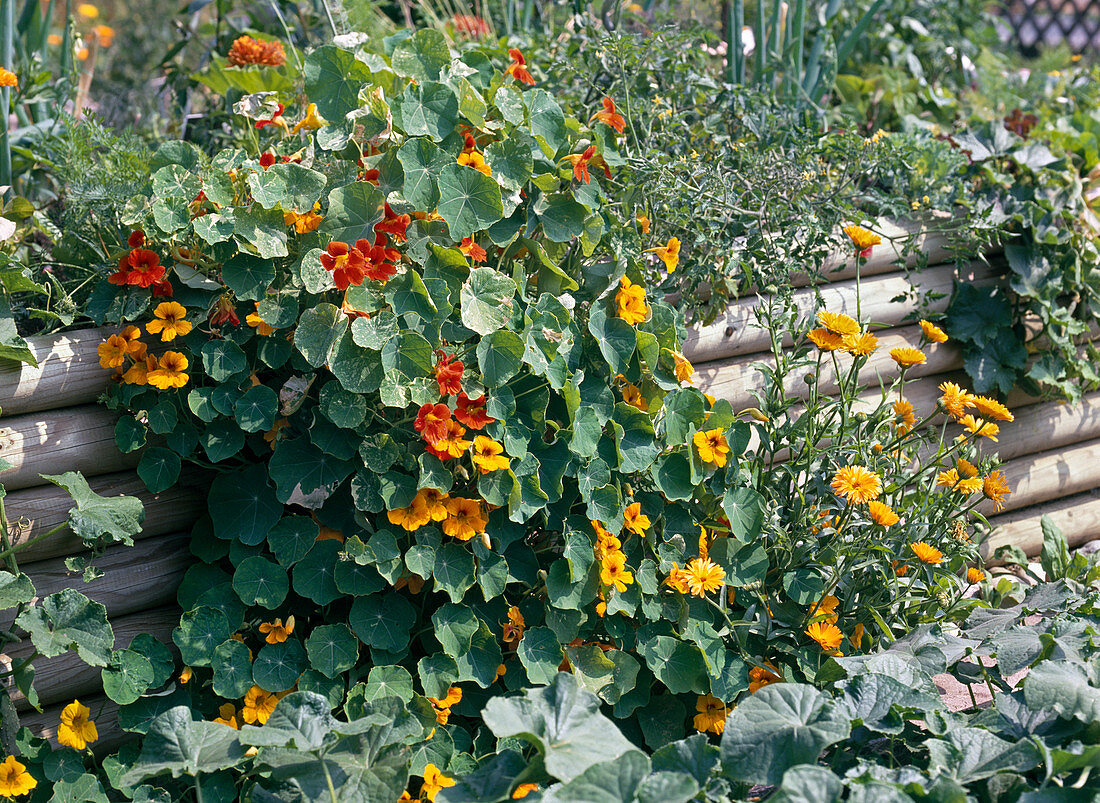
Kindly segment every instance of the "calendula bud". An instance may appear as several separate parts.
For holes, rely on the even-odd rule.
[[[482,543],[486,549],[491,549],[491,542],[488,533],[480,533],[480,538]]]
[[[770,419],[761,411],[757,408],[751,407],[743,410],[738,414],[747,414],[755,420],[761,423],[769,423]]]
[[[879,443],[872,444],[872,451],[876,454],[881,454],[883,450],[883,445]]]

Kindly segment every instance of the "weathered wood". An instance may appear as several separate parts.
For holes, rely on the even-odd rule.
[[[43,484],[40,474],[59,474],[68,471],[79,471],[90,477],[134,467],[139,459],[139,453],[121,454],[114,442],[114,429],[117,415],[94,404],[45,413],[35,413],[4,419],[0,424],[0,457],[12,464],[12,468],[0,473],[0,481],[9,491]]]
[[[753,365],[758,362],[775,364],[769,353],[763,353],[741,358],[711,362],[696,367],[697,386],[706,393],[729,400],[735,410],[752,405],[751,391],[762,389],[765,385],[764,375]],[[887,384],[898,375],[898,367],[888,353],[891,348],[906,346],[918,346],[920,339],[920,329],[916,325],[885,330],[878,333],[879,342],[877,351],[869,357],[861,373],[863,385],[880,380]],[[907,376],[914,379],[954,370],[962,366],[962,360],[956,345],[949,343],[926,346],[923,350],[927,356],[927,363],[908,369]],[[829,394],[837,390],[837,381],[831,358],[827,355],[823,358],[819,392]],[[793,397],[806,398],[808,387],[803,380],[804,371],[789,377],[785,392]],[[838,355],[841,370],[846,370],[852,361],[849,355]]]
[[[91,710],[91,719],[96,723],[99,739],[91,746],[94,753],[99,756],[112,752],[125,742],[136,736],[120,729],[118,722],[118,705],[101,694],[97,694],[82,698],[75,698]],[[73,700],[66,700],[65,703],[46,708],[41,712],[30,710],[20,715],[20,723],[29,729],[33,735],[48,739],[53,746],[57,748],[56,734],[62,709]]]
[[[176,591],[184,573],[193,560],[189,552],[190,537],[185,533],[139,541],[134,547],[117,546],[109,548],[93,563],[104,572],[103,576],[89,583],[83,583],[81,573],[68,571],[61,557],[19,567],[32,578],[39,598],[68,587],[75,588],[106,607],[109,619],[166,605],[174,601]],[[12,610],[0,611],[0,628],[9,629],[12,623]]]
[[[128,495],[139,499],[144,503],[145,517],[141,531],[134,538],[143,539],[186,530],[205,510],[206,479],[196,472],[185,472],[176,486],[158,494],[149,493],[141,479],[132,471],[89,478],[89,484],[93,491],[104,496]],[[34,538],[67,521],[73,502],[64,489],[49,485],[16,491],[9,494],[5,501],[6,513],[12,525],[12,542],[18,545]],[[70,555],[83,549],[82,542],[66,528],[52,537],[34,544],[19,552],[16,558],[23,564],[63,555]]]
[[[48,706],[99,693],[102,689],[101,668],[90,666],[81,660],[74,650],[52,658],[39,657],[34,660],[35,684],[40,706]],[[133,638],[142,633],[149,634],[174,650],[171,638],[172,631],[179,623],[180,611],[174,605],[142,611],[115,619],[111,621],[115,637],[114,649],[128,648]],[[12,662],[17,662],[32,654],[33,646],[27,641],[9,647],[7,654]],[[31,709],[29,701],[13,686],[12,699],[19,711]]]
[[[924,309],[930,312],[943,312],[947,307],[959,272],[955,265],[944,265],[909,274],[890,273],[860,281],[860,319],[882,326],[897,326],[920,309],[919,302],[935,293],[941,297],[930,300]],[[764,351],[770,348],[770,333],[756,325],[756,309],[761,299],[754,295],[734,301],[711,325],[690,327],[684,343],[684,353],[691,361],[701,363],[712,360]],[[820,285],[819,291],[825,309],[856,317],[856,279]],[[818,292],[806,288],[795,293],[792,300],[802,316],[808,316],[816,309]],[[994,275],[994,269],[982,263],[975,263],[970,271],[976,284],[988,283]],[[788,337],[785,345],[794,342]]]
[[[118,333],[116,328],[95,328],[59,334],[31,337],[26,339],[39,364],[38,369],[10,361],[0,362],[0,411],[5,416],[55,409],[92,402],[101,394],[107,383],[110,372],[100,366],[96,350],[99,344],[112,334]]]
[[[1043,544],[1041,519],[1046,514],[1059,529],[1072,548],[1100,537],[1100,489],[1093,488],[1082,493],[994,517],[989,521],[996,528],[982,545],[982,555],[989,559],[1000,546],[1014,545],[1020,548],[1029,556],[1038,556]]]
[[[1029,455],[1009,461],[1002,466],[1006,479],[1013,492],[1005,501],[1004,513],[1051,501],[1100,487],[1100,438],[1066,447]],[[986,501],[980,508],[988,514],[992,514],[992,505]],[[998,444],[987,444],[985,449],[994,450]],[[1005,441],[1010,437],[1006,432]]]

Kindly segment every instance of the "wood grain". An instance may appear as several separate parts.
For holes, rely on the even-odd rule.
[[[95,348],[118,329],[104,327],[51,335],[28,337],[27,342],[39,364],[38,368],[9,361],[0,361],[0,410],[4,416],[56,409],[93,402],[103,391],[107,384],[110,372],[100,366]]]
[[[982,553],[987,559],[994,554],[997,548],[1004,545],[1017,545],[1028,555],[1034,557],[1040,553],[1043,542],[1041,520],[1044,515],[1049,516],[1072,548],[1100,537],[1100,489],[1094,488],[1082,493],[994,517],[989,522],[997,527],[982,545]]]

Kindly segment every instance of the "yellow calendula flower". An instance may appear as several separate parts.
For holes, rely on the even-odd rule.
[[[616,293],[615,299],[617,307],[617,316],[634,327],[645,320],[649,314],[649,308],[645,300],[645,291],[643,287],[633,284],[628,277],[623,276],[620,281],[620,288]]]
[[[186,310],[181,304],[173,301],[159,303],[154,312],[154,319],[146,324],[147,331],[151,334],[160,334],[162,341],[166,342],[174,340],[178,336],[188,335],[192,328],[192,324],[185,320]]]
[[[810,341],[822,351],[829,352],[843,348],[843,337],[833,332],[826,328],[816,328],[809,331],[807,336]]]
[[[860,257],[865,257],[869,256],[874,246],[879,244],[883,241],[880,236],[861,226],[857,225],[850,225],[843,227],[843,232],[849,237]]]
[[[678,266],[681,249],[681,241],[675,237],[671,237],[664,246],[647,249],[647,251],[655,252],[665,265],[666,269],[670,274],[675,272]]]
[[[700,459],[704,462],[709,463],[721,468],[726,465],[728,455],[730,451],[728,443],[721,428],[716,428],[711,430],[696,432],[693,436],[693,441]]]
[[[945,382],[938,386],[942,394],[940,402],[946,412],[955,419],[961,419],[966,413],[966,409],[974,406],[973,401],[974,397],[954,382]]]
[[[95,5],[88,3],[82,3],[77,6],[77,14],[87,19],[96,19],[99,15],[99,10]]]
[[[860,334],[862,330],[858,322],[846,314],[826,311],[821,311],[817,313],[817,321],[826,329],[830,332],[841,337],[848,336],[856,336]]]
[[[59,744],[81,751],[99,739],[95,723],[90,718],[91,710],[75,700],[62,709],[60,723],[57,729],[57,740]]]
[[[919,321],[919,325],[925,338],[934,343],[943,343],[948,341],[948,336],[942,329],[933,323],[923,319]]]
[[[701,557],[691,560],[680,572],[682,582],[691,594],[700,597],[721,588],[726,575],[724,570],[716,563],[706,558]]]
[[[9,87],[13,88],[18,86],[18,78],[14,73],[0,66],[0,88]]]
[[[697,697],[697,713],[693,719],[693,725],[698,732],[711,732],[719,735],[723,733],[725,722],[730,712],[730,708],[719,699],[710,695]]]
[[[508,469],[510,464],[510,458],[504,454],[504,445],[488,437],[479,435],[474,438],[471,456],[472,461],[482,474],[487,474],[495,471]]]
[[[294,616],[292,615],[287,618],[285,625],[281,618],[277,618],[274,622],[270,623],[265,622],[260,624],[258,629],[260,633],[265,635],[265,639],[268,644],[276,644],[285,642],[294,631],[295,621]]]
[[[832,491],[852,504],[862,504],[876,498],[882,492],[882,480],[878,474],[860,465],[851,465],[840,469],[835,473],[831,483]]]
[[[910,547],[914,554],[920,561],[933,565],[937,564],[943,561],[944,557],[943,553],[938,549],[922,541],[911,544]]]
[[[970,434],[988,438],[994,442],[998,442],[999,426],[995,424],[976,417],[970,414],[967,414],[958,419],[958,423],[964,427]],[[962,438],[966,436],[958,436]]]
[[[976,395],[969,398],[970,403],[979,417],[989,420],[991,419],[1006,422],[1010,422],[1014,421],[1014,416],[1005,405],[991,398]]]
[[[899,347],[890,350],[890,356],[900,367],[907,368],[926,363],[927,359],[926,355],[918,349],[907,347]]]
[[[1000,512],[1004,507],[1004,499],[1013,492],[1012,491],[1003,472],[997,470],[990,473],[982,482],[982,491],[985,497],[991,500],[994,505],[994,512]]]
[[[830,624],[834,624],[838,621],[839,616],[835,609],[839,606],[839,599],[835,596],[830,594],[825,596],[815,604],[811,605],[809,612],[809,623],[824,622]]]
[[[805,632],[812,639],[820,645],[822,649],[831,654],[836,654],[844,638],[841,630],[834,624],[826,622],[816,622],[809,625]]]
[[[975,567],[968,568],[966,577],[969,584],[976,584],[983,581],[986,577],[985,573]]]
[[[856,335],[847,335],[842,338],[842,348],[849,353],[855,356],[869,356],[877,350],[878,346],[878,338],[869,332]]]
[[[27,771],[27,767],[16,759],[14,755],[8,755],[0,764],[0,796],[11,798],[18,797],[29,794],[37,785],[37,780]]]
[[[905,399],[900,399],[892,404],[892,408],[894,415],[895,428],[899,434],[905,434],[912,430],[916,423],[913,405]]]

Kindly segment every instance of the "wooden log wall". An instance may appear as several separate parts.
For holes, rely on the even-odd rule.
[[[1048,514],[1073,546],[1100,537],[1100,392],[1089,395],[1078,405],[1043,401],[1016,391],[1007,399],[1016,421],[1002,427],[1003,436],[995,446],[1004,463],[1003,470],[1013,490],[1001,512],[989,519],[996,527],[982,549],[990,557],[1000,545],[1015,544],[1034,557],[1042,547],[1041,517]],[[887,236],[860,268],[860,316],[872,322],[880,343],[862,375],[871,383],[876,376],[888,383],[899,373],[888,352],[892,347],[919,345],[920,333],[915,320],[921,295],[940,294],[925,308],[935,313],[946,309],[955,278],[982,284],[996,282],[996,271],[982,261],[957,269],[943,236],[926,235],[919,244],[928,257],[925,269],[906,271],[915,261],[913,254],[902,254],[901,244],[913,228],[884,225],[879,230]],[[695,365],[697,385],[707,393],[730,401],[736,411],[755,405],[752,392],[760,387],[761,375],[752,364],[771,361],[769,333],[754,326],[759,296],[750,295],[736,301],[711,325],[690,327],[684,353]],[[909,369],[906,397],[918,411],[931,409],[940,395],[938,385],[947,380],[969,387],[958,350],[951,342],[924,348],[928,363]],[[855,263],[833,260],[819,290],[827,309],[856,317]],[[793,298],[804,315],[815,309],[815,291],[809,288],[796,290]],[[805,397],[806,387],[800,377],[785,390],[792,395]],[[828,366],[822,383],[825,390],[836,390],[836,380]],[[872,389],[863,395],[868,404],[876,404],[882,393]],[[798,276],[792,285],[805,288],[809,280]],[[988,503],[982,512],[993,513]]]
[[[176,488],[151,495],[133,469],[140,453],[122,454],[114,445],[115,416],[96,403],[108,380],[108,371],[100,367],[96,348],[114,330],[90,329],[76,332],[27,339],[40,365],[37,369],[4,361],[0,366],[0,456],[13,467],[0,472],[0,482],[8,491],[5,504],[13,544],[22,544],[66,521],[73,502],[64,490],[41,479],[40,475],[82,471],[94,492],[106,496],[128,495],[142,499],[146,519],[133,547],[111,546],[94,559],[74,533],[64,530],[17,553],[20,569],[31,576],[40,598],[69,586],[106,606],[118,648],[127,647],[135,636],[146,631],[172,649],[171,632],[180,619],[175,594],[183,575],[191,563],[189,530],[206,506],[202,478],[186,475]],[[87,666],[72,653],[34,661],[40,712],[16,691],[12,695],[22,723],[38,734],[54,739],[61,709],[75,698],[90,707],[101,737],[94,746],[98,754],[114,748],[127,736],[117,725],[117,707],[103,695],[100,669]],[[105,574],[85,584],[80,573],[67,571],[65,558],[82,554]],[[0,664],[6,666],[31,654],[29,641],[8,646]],[[0,628],[10,628],[13,611],[0,611]]]

